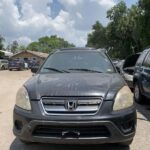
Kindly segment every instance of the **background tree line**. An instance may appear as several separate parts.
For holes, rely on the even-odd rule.
[[[29,50],[36,51],[45,52],[49,53],[52,50],[58,48],[64,48],[71,47],[75,47],[75,45],[70,43],[62,38],[55,36],[57,35],[53,35],[49,37],[49,36],[42,37],[37,40],[39,41],[31,42],[30,44],[26,46],[22,45],[21,44],[20,46],[16,40],[12,42],[12,43],[8,45],[6,49],[9,50],[14,53],[19,51],[22,50]],[[1,36],[0,37],[0,50],[4,49],[4,43],[5,39]]]
[[[139,0],[139,1],[136,5],[132,5],[132,7],[128,8],[125,3],[125,2],[122,1],[109,10],[107,12],[107,17],[110,21],[106,27],[104,27],[101,23],[97,21],[93,26],[92,29],[92,33],[88,34],[87,46],[99,48],[106,48],[109,52],[109,54],[113,57],[120,58],[124,58],[129,55],[135,53],[142,51],[146,47],[150,46],[150,0]]]

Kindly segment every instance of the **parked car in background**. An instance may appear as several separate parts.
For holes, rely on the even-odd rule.
[[[125,60],[121,69],[120,73],[123,77],[127,83],[130,88],[133,89],[133,77],[135,65],[141,53],[136,53],[138,54],[135,54],[128,56]]]
[[[115,66],[119,73],[123,72],[122,71],[123,65],[125,60],[122,60],[118,61],[118,62]]]
[[[112,58],[112,61],[115,67],[119,62],[121,60],[118,59]]]
[[[14,110],[14,126],[13,130],[15,135],[24,143],[33,142],[53,143],[62,144],[89,144],[112,143],[118,143],[126,145],[131,144],[136,130],[136,112],[133,99],[133,94],[121,76],[117,72],[106,53],[100,49],[97,50],[93,48],[70,48],[65,49],[61,49],[51,53],[42,66],[38,70],[34,70],[35,75],[26,82],[19,90],[16,97],[16,104]]]
[[[31,69],[31,72],[35,72],[38,71],[39,67],[40,69],[40,63],[36,63],[32,64],[32,65],[30,69]]]
[[[8,67],[10,71],[13,70],[24,70],[25,69],[25,65],[24,61],[20,60],[10,60],[9,63]]]
[[[143,52],[137,61],[135,68],[134,77],[133,76],[134,91],[134,95],[135,101],[139,102],[139,103],[143,102],[143,101],[145,97],[149,99],[150,99],[150,49],[147,49],[143,51]]]
[[[4,59],[0,59],[0,70],[4,70],[8,69],[8,60]]]

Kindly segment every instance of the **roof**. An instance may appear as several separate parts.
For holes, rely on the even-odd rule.
[[[104,49],[100,49],[102,48],[98,49],[89,47],[70,47],[72,48],[68,48],[56,49],[56,51],[97,51],[106,52],[106,50]]]
[[[46,53],[40,52],[28,50],[23,50],[25,51],[22,51],[13,55],[12,57],[13,57],[22,53],[26,52],[34,55],[42,58],[45,58],[50,54]]]
[[[14,54],[8,51],[0,50],[2,52],[6,55],[4,56],[6,56],[10,57]]]

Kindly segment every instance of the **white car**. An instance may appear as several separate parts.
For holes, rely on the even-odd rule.
[[[9,64],[8,60],[2,59],[0,59],[0,70],[4,70],[8,69],[8,62]]]

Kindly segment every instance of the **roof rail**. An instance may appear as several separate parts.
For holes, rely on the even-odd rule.
[[[71,47],[69,48],[65,48],[57,49],[61,51],[66,50],[94,50],[96,48],[86,47]]]

